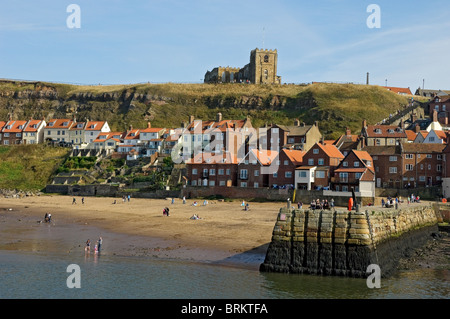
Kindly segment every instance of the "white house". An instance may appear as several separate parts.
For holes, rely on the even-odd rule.
[[[441,130],[434,130],[432,129],[427,135],[423,141],[422,143],[442,144],[446,143],[446,141],[447,137],[445,132]]]
[[[301,166],[295,170],[295,184],[294,184],[296,189],[304,189],[311,190],[311,185],[314,183],[315,171],[317,167],[315,166]]]
[[[42,143],[44,140],[44,130],[46,126],[46,124],[45,120],[29,120],[23,130],[22,138],[24,144],[35,144]]]
[[[109,132],[111,131],[109,126],[107,122],[105,121],[87,121],[86,124],[84,131],[84,142],[87,143],[92,143],[97,137],[100,133]]]
[[[69,132],[73,125],[74,125],[74,121],[67,119],[51,119],[47,124],[45,128],[44,135],[45,140],[70,142],[69,136]]]

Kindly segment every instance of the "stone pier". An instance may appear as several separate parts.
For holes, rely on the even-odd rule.
[[[366,210],[361,212],[332,210],[300,210],[289,208],[281,208],[273,231],[272,240],[268,248],[265,260],[260,267],[260,271],[267,272],[302,273],[322,275],[330,275],[360,277],[367,277],[366,271],[369,264],[376,264],[380,266],[383,277],[390,276],[395,270],[397,261],[411,250],[425,244],[427,240],[431,239],[431,234],[438,231],[437,225],[438,219],[434,209],[430,206],[411,206],[396,210]]]

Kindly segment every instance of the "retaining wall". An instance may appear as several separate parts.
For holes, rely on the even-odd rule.
[[[396,267],[396,261],[412,249],[424,244],[430,237],[431,232],[437,232],[437,218],[435,212],[431,206],[417,206],[397,210],[369,211],[364,212],[324,210],[302,210],[283,208],[279,212],[277,220],[273,230],[272,240],[268,248],[265,260],[260,267],[261,271],[272,272],[301,273],[358,277],[367,277],[366,271],[369,264],[376,264],[380,266],[383,276],[388,276],[394,272]]]

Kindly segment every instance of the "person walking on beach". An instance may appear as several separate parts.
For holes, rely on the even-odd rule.
[[[84,196],[82,199],[82,204],[84,204]]]
[[[183,204],[186,204],[186,199],[184,195],[183,198]]]
[[[76,204],[76,199],[74,196],[72,203],[72,205]]]
[[[102,237],[99,237],[98,244],[98,252],[100,252],[102,244]]]

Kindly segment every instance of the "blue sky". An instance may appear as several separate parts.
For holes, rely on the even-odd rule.
[[[0,2],[0,78],[5,78],[88,84],[120,84],[147,82],[201,82],[206,71],[218,66],[241,67],[248,63],[251,49],[263,47],[278,50],[278,73],[284,83],[306,83],[318,81],[366,83],[366,72],[370,72],[370,84],[391,86],[410,87],[413,91],[423,84],[425,78],[425,88],[450,89],[450,77],[446,74],[450,67],[450,0],[409,1],[319,0],[314,1],[286,0],[138,0],[60,0],[48,1],[17,0]],[[71,13],[65,11],[70,4],[78,4],[81,10],[81,28],[68,29],[66,21]],[[381,27],[370,29],[365,22],[371,13],[366,11],[369,4],[377,4],[381,11]]]

